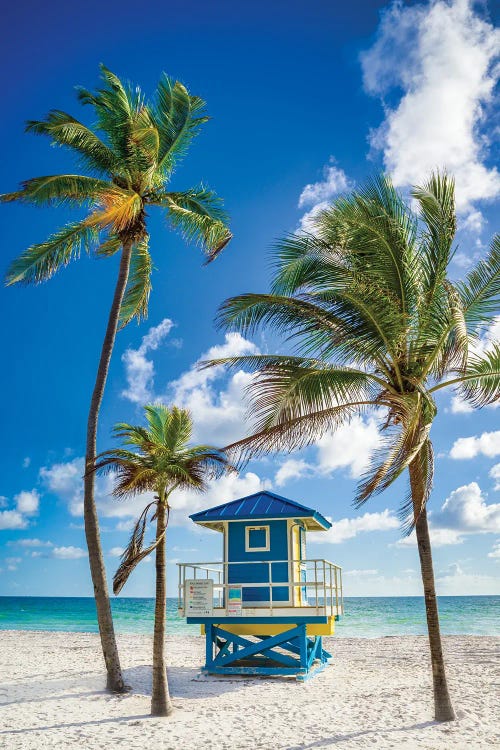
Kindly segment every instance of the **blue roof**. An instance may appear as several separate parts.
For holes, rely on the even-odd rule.
[[[307,527],[312,530],[325,530],[331,527],[331,523],[319,512],[269,491],[262,491],[191,515],[190,517],[194,522],[202,525],[211,526],[221,521],[238,520],[258,520],[268,518],[301,518],[308,521]]]

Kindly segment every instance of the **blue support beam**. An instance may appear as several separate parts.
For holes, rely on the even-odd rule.
[[[308,637],[305,624],[299,625],[272,636],[257,635],[252,636],[255,640],[232,633],[219,626],[206,623],[206,663],[202,671],[209,674],[291,675],[303,681],[324,668],[331,659],[330,654],[323,649],[321,636]]]

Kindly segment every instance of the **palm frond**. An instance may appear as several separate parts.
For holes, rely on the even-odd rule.
[[[471,330],[474,331],[490,322],[493,316],[497,315],[500,308],[500,234],[496,234],[492,241],[488,256],[484,259],[479,261],[475,268],[468,274],[465,282],[458,283],[458,289],[462,298],[466,321]]]
[[[470,355],[464,372],[455,382],[458,386],[458,392],[460,396],[474,407],[483,407],[500,401],[500,342],[496,342],[480,356]]]
[[[110,148],[91,130],[67,113],[59,110],[51,110],[43,121],[29,121],[26,126],[26,131],[41,135],[46,135],[52,138],[54,144],[68,147],[78,153],[83,163],[92,171],[108,175],[113,173],[117,170],[118,162],[116,156]]]
[[[109,184],[103,180],[79,175],[51,175],[27,180],[21,183],[20,191],[0,196],[0,202],[10,202],[16,200],[35,205],[76,206],[93,203],[98,197],[109,190]]]
[[[199,245],[207,255],[207,262],[213,261],[233,237],[225,222],[216,217],[222,215],[219,202],[215,200],[214,195],[211,191],[198,192],[194,191],[188,191],[184,193],[166,193],[163,204],[166,208],[168,218],[173,227],[179,231],[185,240]]]
[[[145,550],[143,546],[148,518],[147,517],[149,511],[152,506],[157,504],[156,500],[147,505],[141,514],[133,530],[128,544],[121,557],[121,563],[113,578],[113,591],[115,595],[119,594],[132,572],[141,560],[148,556],[158,545],[162,540],[164,535],[160,536],[149,546]]]
[[[192,139],[198,132],[202,124],[209,119],[201,114],[206,103],[198,97],[190,96],[185,87],[179,81],[175,82],[165,74],[163,74],[157,88],[157,101],[150,108],[153,119],[158,129],[160,140],[158,163],[160,169],[169,175],[175,164],[187,149]]]
[[[147,318],[149,297],[152,289],[151,282],[151,275],[153,267],[152,260],[148,248],[149,240],[149,236],[145,236],[139,242],[135,244],[132,253],[129,280],[121,306],[120,317],[120,325],[123,329],[134,317],[139,322],[143,319]]]
[[[39,283],[50,278],[61,268],[79,256],[82,249],[89,253],[94,245],[98,242],[99,230],[83,221],[68,225],[57,232],[44,242],[32,246],[23,252],[10,266],[7,272],[6,279],[7,286],[17,283]]]

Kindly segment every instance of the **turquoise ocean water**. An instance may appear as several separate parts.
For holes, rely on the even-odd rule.
[[[424,601],[422,597],[379,597],[375,598],[345,598],[345,615],[337,625],[337,635],[341,637],[374,637],[396,635],[417,635],[426,633]],[[0,629],[93,632],[97,632],[94,600],[89,598],[49,597],[0,597]],[[444,634],[500,635],[500,596],[470,596],[466,597],[439,597],[441,627]],[[116,598],[111,601],[117,633],[152,633],[155,600],[146,598]],[[177,613],[177,599],[169,599],[167,605],[168,633],[178,635],[199,634],[199,626],[187,624]]]

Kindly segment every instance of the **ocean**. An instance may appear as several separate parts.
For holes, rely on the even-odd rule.
[[[341,637],[359,637],[368,638],[399,635],[424,635],[426,631],[424,600],[420,597],[380,597],[374,598],[361,597],[344,599],[345,614],[337,625],[336,634]],[[81,632],[97,632],[94,600],[90,598],[52,597],[0,597],[0,630],[35,630]],[[500,635],[500,596],[445,596],[438,599],[442,634]],[[112,598],[112,607],[116,630],[120,633],[152,633],[154,614],[154,600],[149,598]],[[176,598],[167,601],[167,633],[174,635],[199,635],[199,626],[187,624],[184,619],[178,616]]]

